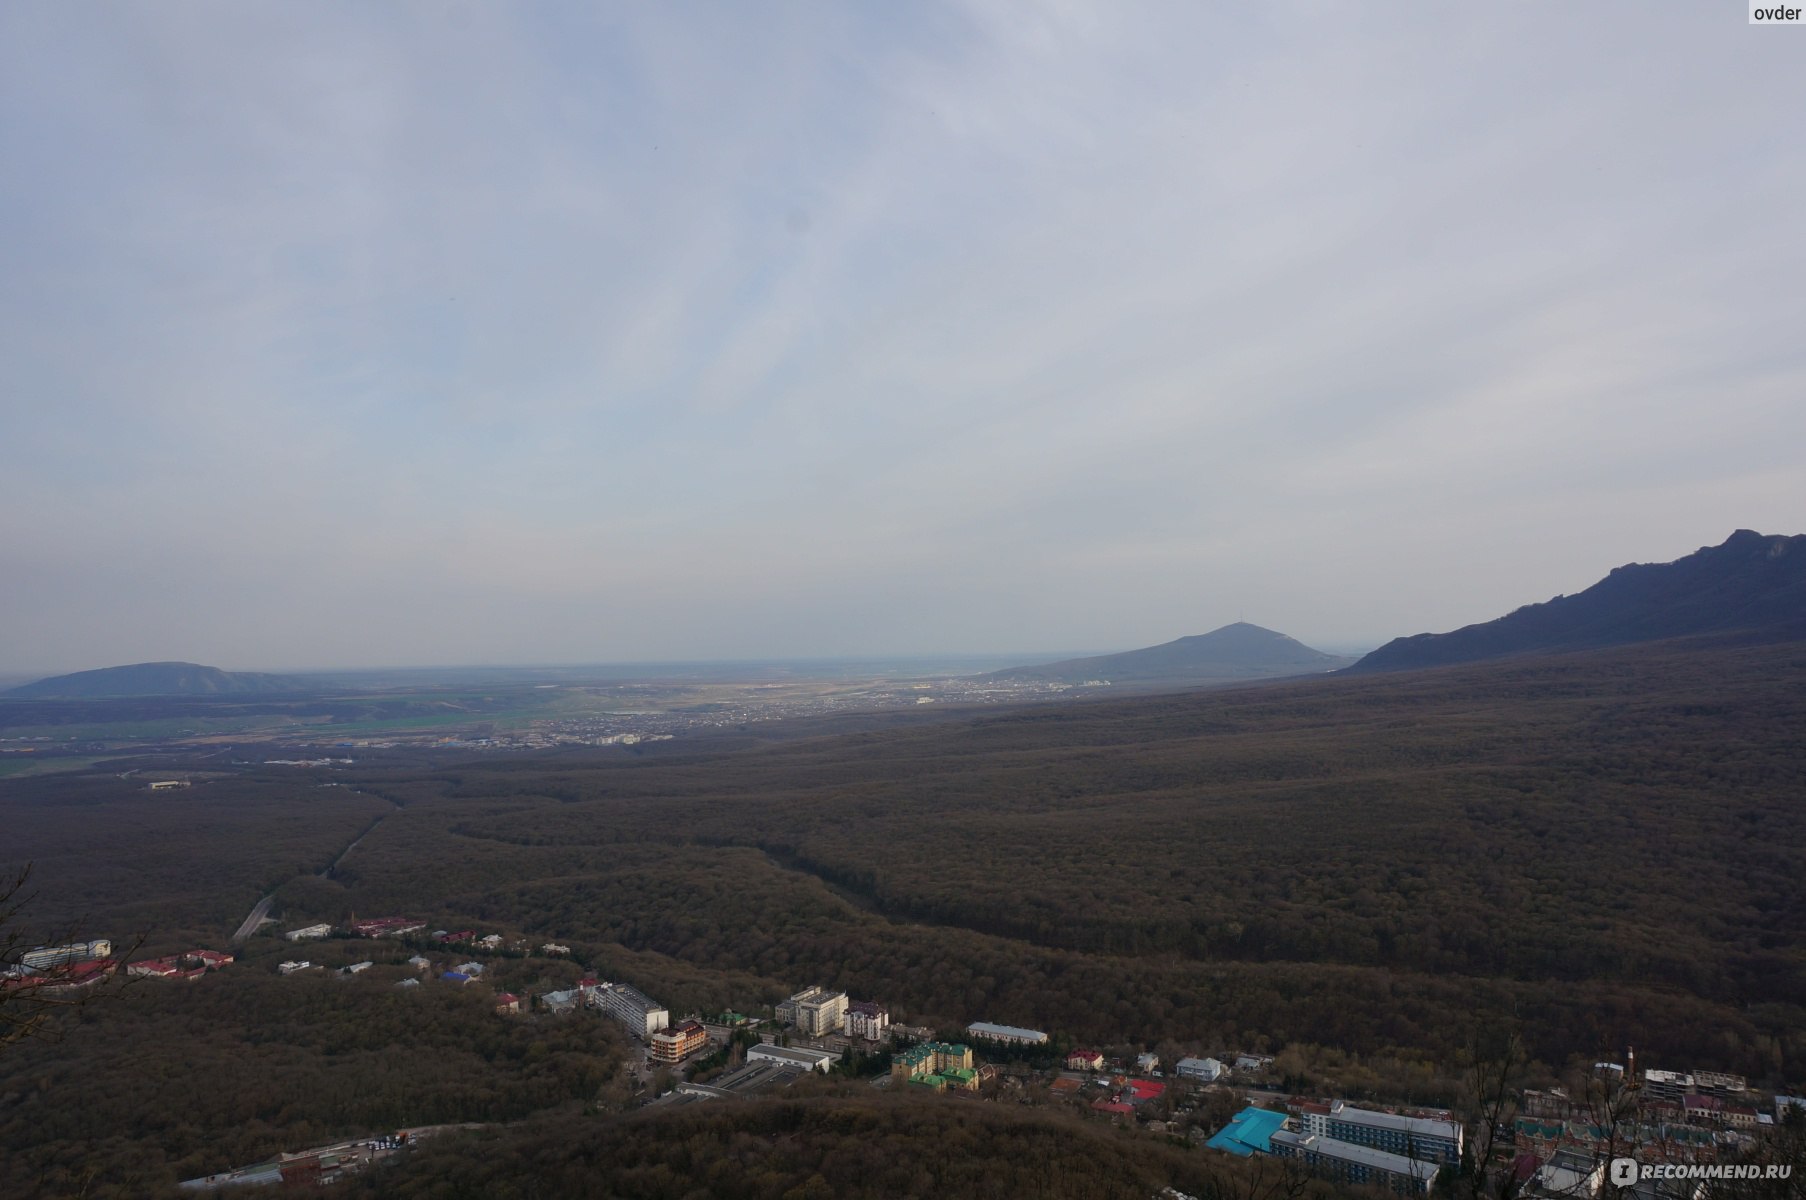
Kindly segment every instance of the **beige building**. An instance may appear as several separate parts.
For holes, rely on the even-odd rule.
[[[845,992],[831,992],[817,986],[796,994],[777,1006],[776,1013],[779,1020],[795,1025],[802,1032],[814,1037],[844,1031],[848,1000]]]

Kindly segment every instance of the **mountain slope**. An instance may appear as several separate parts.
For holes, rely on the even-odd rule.
[[[1114,684],[1201,683],[1284,677],[1329,671],[1348,665],[1349,659],[1320,652],[1280,633],[1244,622],[1237,622],[1205,634],[1185,637],[1161,645],[1120,653],[1007,669],[979,677],[985,680],[1079,684],[1092,681],[1108,681]]]
[[[260,695],[307,692],[315,689],[301,679],[272,674],[228,672],[212,667],[178,661],[129,665],[85,671],[44,679],[2,693],[5,697],[27,699],[87,699],[156,696]]]
[[[1772,536],[1741,529],[1717,547],[1705,547],[1672,563],[1623,565],[1583,592],[1520,608],[1507,616],[1442,634],[1423,634],[1396,639],[1367,655],[1349,670],[1359,672],[1412,669],[1536,652],[1588,649],[1701,634],[1738,632],[1780,639],[1806,637],[1806,535]]]

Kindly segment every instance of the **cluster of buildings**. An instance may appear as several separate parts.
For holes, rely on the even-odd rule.
[[[1656,1070],[1637,1072],[1633,1060],[1629,1067],[1603,1062],[1593,1068],[1600,1087],[1592,1098],[1576,1099],[1559,1089],[1526,1090],[1512,1129],[1513,1168],[1531,1195],[1552,1195],[1557,1189],[1598,1191],[1597,1167],[1605,1158],[1631,1150],[1643,1162],[1710,1163],[1749,1147],[1764,1130],[1772,1129],[1795,1104],[1806,1108],[1806,1102],[1776,1095],[1771,1112],[1760,1111],[1759,1099],[1741,1076],[1702,1070],[1690,1073]]]
[[[806,1035],[820,1037],[843,1033],[852,1038],[878,1042],[888,1036],[891,1020],[888,1010],[874,1002],[851,1002],[845,992],[830,991],[820,986],[811,986],[779,1003],[774,1010],[778,1021],[793,1026]]]
[[[1409,1115],[1359,1107],[1340,1101],[1294,1103],[1288,1113],[1249,1106],[1207,1142],[1210,1147],[1242,1157],[1260,1154],[1296,1161],[1317,1173],[1350,1185],[1383,1187],[1405,1195],[1428,1195],[1436,1175],[1445,1167],[1459,1165],[1464,1143],[1464,1129],[1446,1113],[1436,1116]]]
[[[895,1081],[936,1091],[954,1090],[975,1091],[979,1084],[979,1073],[975,1067],[971,1047],[956,1043],[927,1042],[911,1046],[897,1052],[892,1058],[891,1079]]]
[[[179,954],[131,962],[126,965],[126,974],[133,977],[193,979],[234,962],[234,956],[227,953],[198,949]]]
[[[422,931],[426,928],[426,923],[402,917],[389,917],[353,922],[349,929],[358,936],[368,938],[397,937]]]
[[[648,1042],[656,1034],[670,1026],[670,1015],[667,1008],[630,985],[584,978],[576,987],[544,993],[539,998],[544,1008],[551,1013],[566,1013],[581,1008],[596,1009],[621,1022],[635,1037]]]
[[[40,991],[47,993],[74,991],[93,986],[116,972],[119,963],[112,957],[113,945],[107,938],[54,946],[37,947],[21,955],[18,964],[0,971],[0,988],[11,992]]]

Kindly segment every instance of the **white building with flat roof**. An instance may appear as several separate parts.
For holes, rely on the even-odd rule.
[[[846,1012],[846,1031],[852,1037],[875,1041],[885,1037],[890,1024],[889,1012],[882,1006],[871,1002],[857,1002],[849,1005]]]
[[[1040,1045],[1048,1042],[1048,1035],[1041,1031],[984,1022],[974,1022],[967,1027],[967,1034],[974,1038],[1012,1044]]]
[[[762,1043],[747,1049],[747,1062],[767,1061],[789,1066],[797,1066],[825,1073],[839,1060],[840,1056],[831,1052],[800,1047],[784,1047],[769,1043]]]
[[[1324,1126],[1330,1138],[1431,1162],[1456,1164],[1460,1162],[1464,1138],[1463,1126],[1452,1121],[1408,1116],[1360,1108],[1337,1101],[1332,1104]]]
[[[778,1020],[795,1025],[801,1031],[812,1036],[820,1036],[844,1030],[848,999],[844,992],[833,992],[819,986],[813,986],[794,995],[776,1007]]]
[[[324,938],[332,932],[332,927],[328,924],[317,924],[289,931],[283,935],[288,940],[294,942]]]
[[[646,1039],[659,1030],[667,1028],[670,1023],[668,1010],[631,986],[624,984],[604,984],[600,990],[603,1008],[611,1016],[622,1022],[637,1038]]]
[[[1201,1058],[1181,1058],[1175,1066],[1175,1072],[1179,1077],[1203,1083],[1212,1083],[1224,1075],[1227,1069],[1222,1062],[1212,1057]]]

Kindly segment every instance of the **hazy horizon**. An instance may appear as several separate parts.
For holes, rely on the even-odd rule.
[[[1329,651],[1458,627],[1589,586],[1618,564],[1676,559],[1740,529],[1801,533],[1806,240],[1795,227],[1806,171],[1792,115],[1806,108],[1798,29],[1754,27],[1728,6],[1568,5],[1220,8],[1125,4],[856,6],[241,5],[208,0],[180,6],[20,4],[0,8],[0,361],[0,670],[26,676],[173,659],[247,670],[1028,655],[996,646],[1144,647],[1245,619]]]

